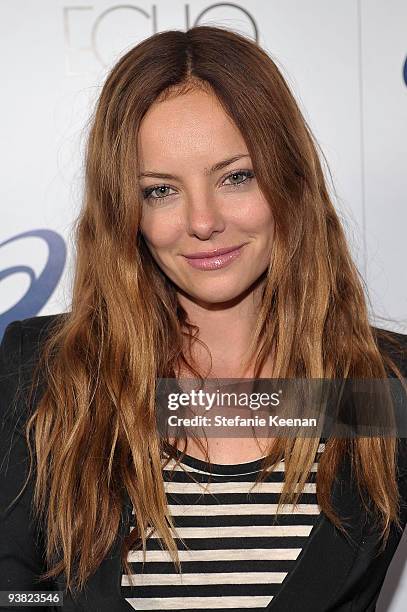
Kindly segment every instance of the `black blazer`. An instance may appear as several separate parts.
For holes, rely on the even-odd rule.
[[[333,490],[333,506],[349,528],[350,538],[344,536],[321,512],[296,565],[266,609],[275,612],[371,612],[375,610],[378,596],[388,568],[402,535],[393,525],[385,551],[377,555],[377,540],[371,533],[351,478],[349,463],[344,460]],[[29,514],[33,488],[32,478],[22,497],[7,512],[3,511],[20,489],[24,481],[29,463],[24,434],[25,412],[22,394],[16,395],[17,391],[23,391],[32,379],[32,370],[49,327],[58,315],[47,315],[12,322],[6,329],[0,348],[0,421],[1,425],[0,488],[0,591],[19,590],[64,590],[63,576],[47,583],[36,583],[36,578],[44,569],[44,537],[30,519]],[[113,547],[78,597],[65,596],[63,607],[33,607],[32,610],[50,610],[68,612],[102,612],[129,611],[134,609],[120,594],[122,570],[120,559],[120,549],[123,538],[129,531],[131,503],[128,497],[123,509],[121,525]],[[401,508],[401,521],[404,529],[407,519],[407,454],[403,443],[398,454],[398,482],[403,502]],[[393,355],[407,378],[407,335],[391,332],[404,342],[405,351]],[[12,609],[0,606],[0,611]]]

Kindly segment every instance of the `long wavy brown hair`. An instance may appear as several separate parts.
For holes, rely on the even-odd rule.
[[[129,575],[128,550],[141,545],[145,551],[147,533],[156,530],[179,570],[179,558],[162,478],[163,450],[172,451],[157,430],[156,411],[157,377],[173,378],[180,362],[195,376],[201,374],[186,354],[185,343],[200,342],[198,328],[191,323],[177,299],[177,289],[153,260],[140,232],[141,198],[136,169],[138,165],[137,136],[141,121],[152,104],[197,88],[213,92],[245,138],[259,185],[272,210],[275,223],[275,237],[250,351],[257,375],[265,358],[273,352],[273,378],[387,378],[390,369],[400,379],[403,375],[394,359],[380,351],[378,339],[387,333],[369,325],[367,290],[350,254],[342,226],[329,194],[316,142],[276,64],[261,47],[243,35],[217,27],[199,26],[186,31],[165,31],[149,37],[126,53],[111,70],[98,99],[87,142],[84,205],[74,225],[76,253],[71,310],[58,317],[44,347],[35,372],[46,380],[46,388],[28,420],[26,432],[31,458],[30,434],[32,430],[36,468],[34,505],[45,530],[48,571],[42,578],[54,577],[64,572],[68,589],[81,589],[109,551],[117,535],[126,490],[134,506],[136,527],[122,545],[122,564]],[[367,437],[350,439],[330,438],[321,457],[317,478],[317,499],[322,510],[335,525],[344,530],[330,500],[332,485],[344,454],[350,455],[361,493],[366,495],[385,543],[392,522],[399,526],[399,495],[396,478],[397,438]],[[301,486],[310,472],[319,442],[318,438],[279,438],[264,461],[263,474],[284,456],[287,475],[279,503],[297,503]]]

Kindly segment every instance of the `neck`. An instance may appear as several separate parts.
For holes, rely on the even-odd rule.
[[[198,338],[208,347],[210,354],[199,342],[195,342],[192,347],[190,356],[201,372],[209,376],[225,378],[232,377],[253,377],[254,363],[247,363],[249,346],[252,338],[260,307],[260,294],[263,284],[262,282],[253,290],[238,299],[232,300],[226,303],[215,303],[206,304],[185,294],[179,294],[178,298],[182,306],[187,313],[189,322],[198,326],[199,330]],[[265,362],[262,371],[265,376],[270,369],[270,362]]]

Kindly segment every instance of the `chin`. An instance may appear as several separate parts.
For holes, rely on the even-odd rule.
[[[242,295],[243,291],[237,290],[225,290],[225,289],[217,291],[215,287],[212,291],[203,292],[201,287],[201,291],[197,291],[196,293],[190,293],[191,297],[202,302],[209,304],[220,304],[234,300],[238,299],[240,295]]]

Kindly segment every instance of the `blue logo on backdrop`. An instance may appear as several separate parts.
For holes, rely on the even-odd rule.
[[[39,229],[22,233],[0,243],[0,247],[27,238],[40,238],[48,245],[48,257],[47,262],[41,274],[37,277],[33,269],[28,265],[16,265],[0,271],[0,282],[14,274],[21,273],[27,274],[31,280],[29,288],[19,302],[0,315],[0,340],[6,327],[11,321],[20,320],[37,315],[47,302],[57,286],[62,275],[66,259],[66,248],[64,240],[59,234],[54,231],[45,229]],[[22,256],[24,244],[22,241]]]
[[[404,82],[407,86],[407,57],[406,57],[403,69],[403,74]]]

